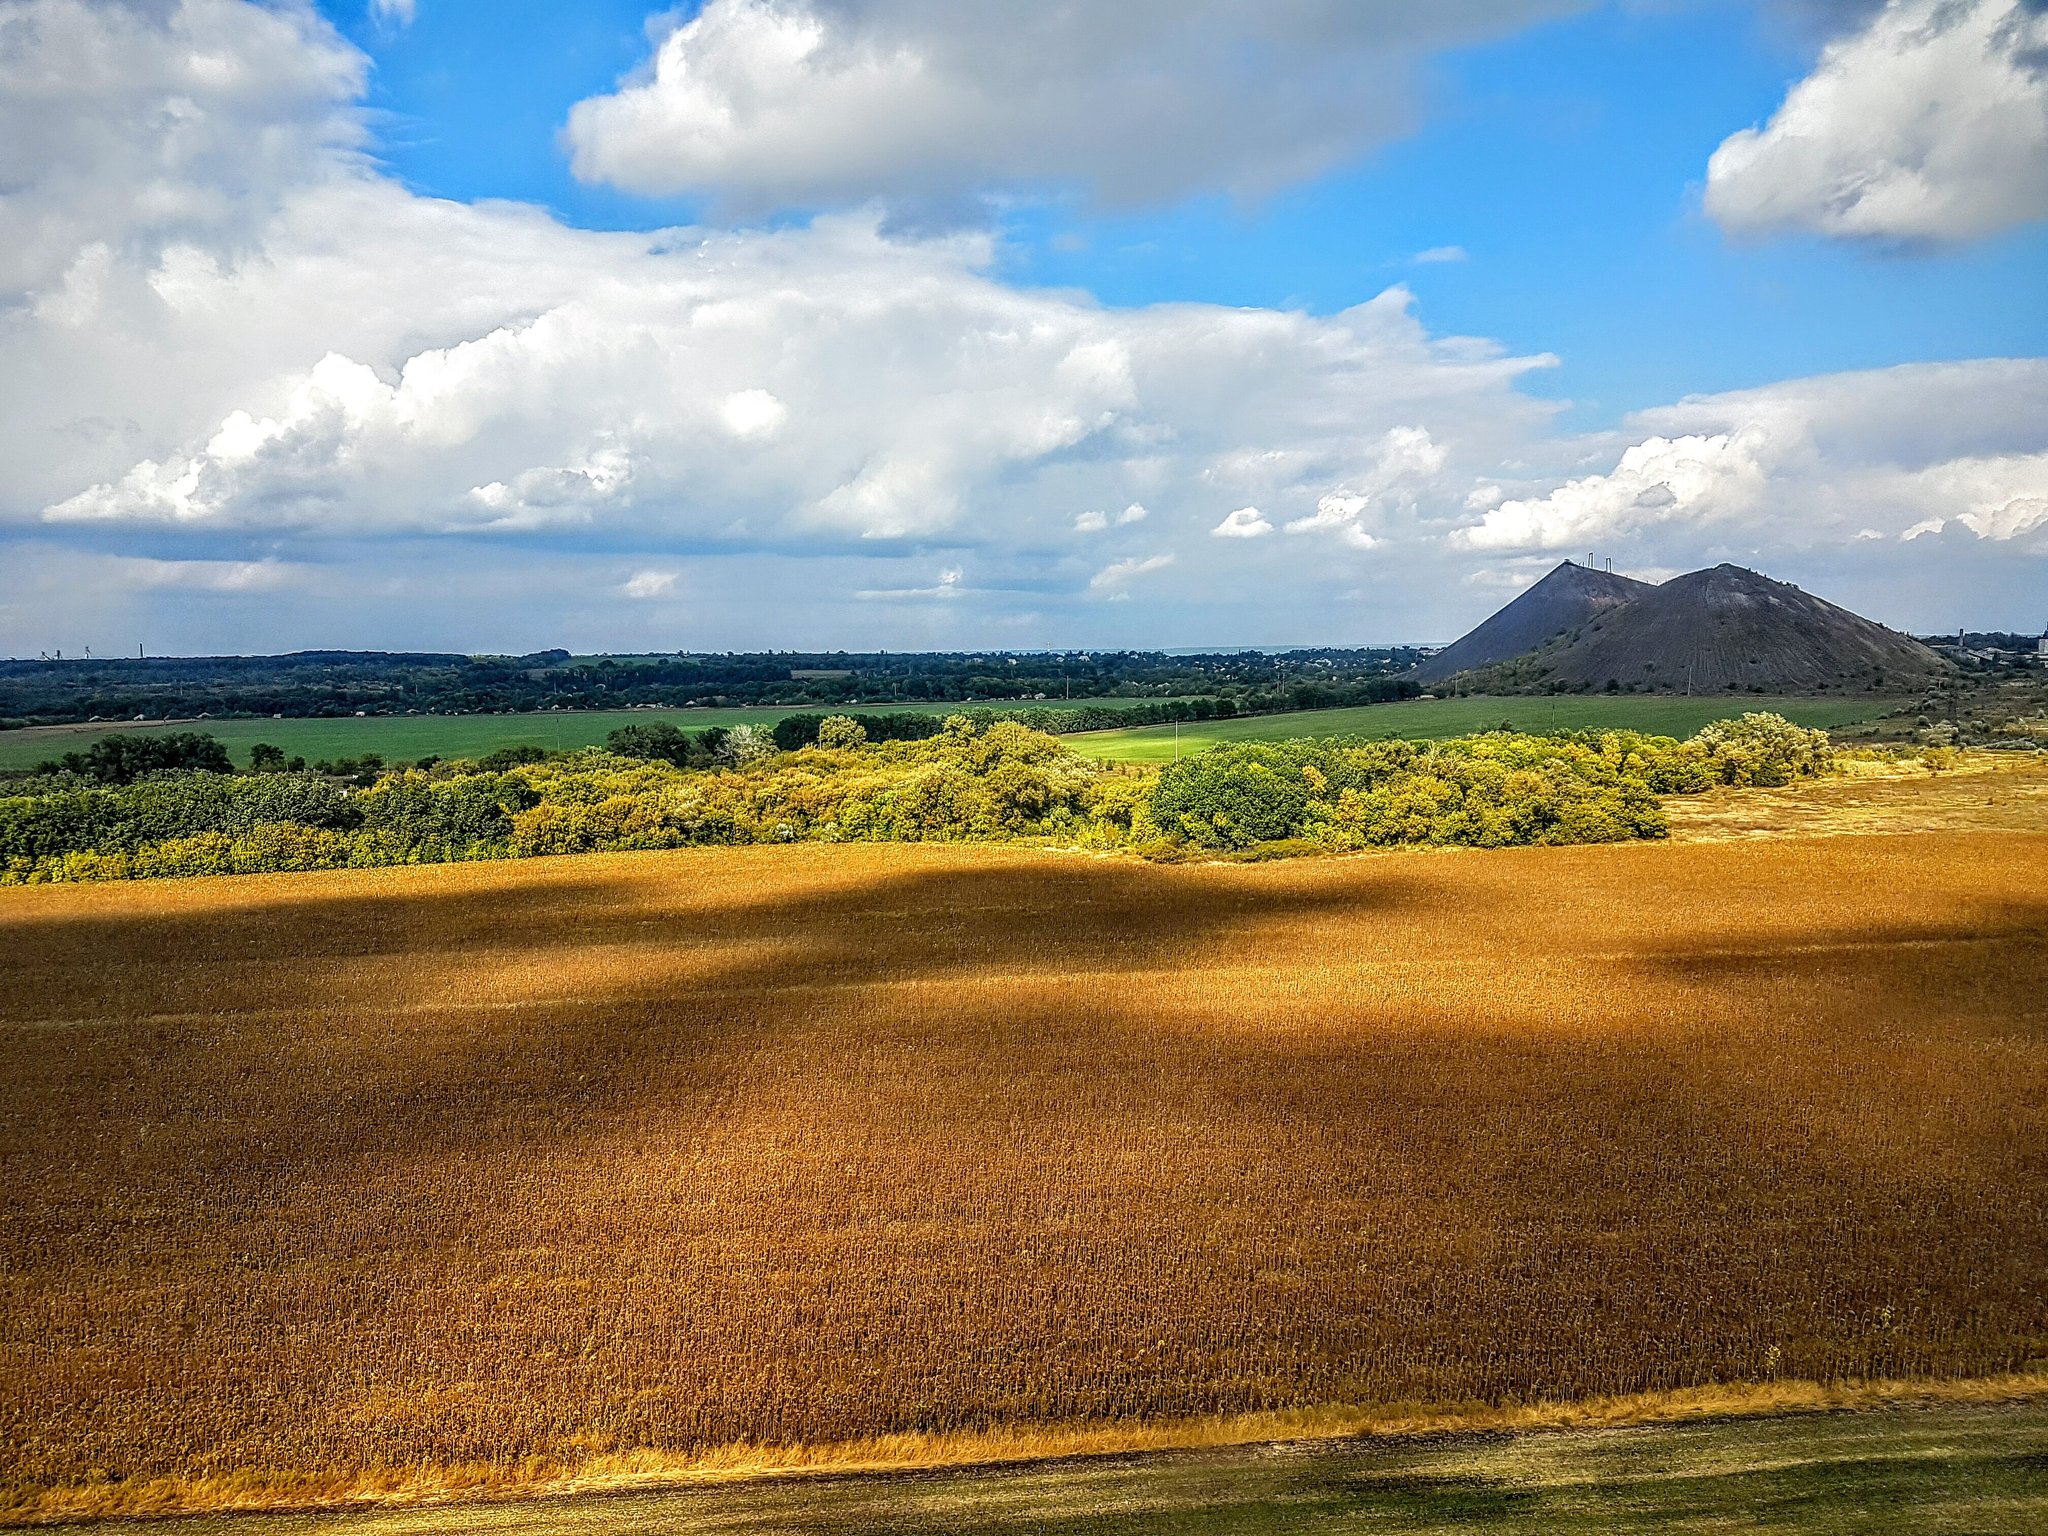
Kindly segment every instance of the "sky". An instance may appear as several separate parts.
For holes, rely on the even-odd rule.
[[[1564,558],[1597,558],[1653,580],[1724,560],[1755,567],[1912,632],[2048,626],[2048,5],[2036,0],[1173,0],[710,0],[659,11],[611,0],[0,0],[0,654],[249,653],[320,647],[478,651],[1168,647],[1445,641]]]

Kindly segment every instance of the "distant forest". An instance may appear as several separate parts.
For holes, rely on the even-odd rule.
[[[1051,699],[1227,698],[1236,712],[1345,706],[1414,694],[1415,685],[1394,681],[1420,657],[1412,648],[1297,650],[1277,656],[1251,652],[1180,656],[1155,652],[999,653],[798,653],[686,654],[579,658],[559,649],[520,656],[321,651],[262,657],[0,661],[0,726],[108,720],[484,713],[633,706],[826,706]]]

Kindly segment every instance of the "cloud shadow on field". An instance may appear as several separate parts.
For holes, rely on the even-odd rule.
[[[12,1044],[11,1087],[40,1106],[4,1140],[54,1156],[77,1124],[166,1118],[206,1124],[192,1150],[221,1173],[269,1165],[282,1180],[321,1178],[324,1164],[374,1158],[400,1139],[420,1157],[586,1133],[660,1080],[669,1092],[693,1077],[705,1102],[732,1088],[731,1075],[822,1010],[855,1008],[886,1022],[894,989],[1040,978],[1097,1020],[1120,1008],[1112,978],[1174,969],[1219,952],[1262,925],[1341,909],[1365,920],[1415,901],[1421,888],[1413,867],[1352,865],[1340,879],[1209,879],[1129,861],[1009,854],[962,865],[959,849],[899,849],[907,868],[876,869],[874,850],[756,850],[728,888],[737,850],[482,865],[479,878],[449,877],[453,868],[128,887],[52,911],[33,901],[0,902],[0,939],[18,983],[0,1002],[0,1041]]]
[[[261,1448],[287,1423],[340,1459],[416,1455],[418,1423],[451,1455],[527,1454],[598,1423],[633,1445],[830,1435],[1021,1418],[1200,1413],[1296,1402],[1634,1390],[1755,1372],[1782,1341],[1785,1370],[1865,1372],[2001,1363],[2020,1345],[2040,1242],[1994,1214],[2039,1185],[1985,1137],[2039,1121],[2019,1078],[1977,1082],[1936,1028],[1875,1052],[1852,1032],[1883,986],[1990,1020],[2042,978],[2037,955],[1965,989],[1973,931],[2012,949],[2043,913],[2035,901],[1854,927],[1829,903],[1800,908],[1769,943],[1708,939],[1720,887],[1672,889],[1634,931],[1648,858],[1745,871],[1740,858],[1650,848],[1181,869],[995,849],[812,847],[7,895],[0,934],[23,985],[0,1002],[5,1261],[52,1336],[46,1417],[85,1444],[109,1395],[87,1369],[98,1348],[150,1363],[132,1423],[203,1409]],[[240,1385],[246,1360],[287,1359],[311,1406],[282,1407]],[[1913,1335],[1873,1333],[1872,1298],[1915,1297]],[[401,1369],[404,1404],[365,1393],[362,1371]],[[733,1362],[766,1355],[778,1368],[735,1385]],[[1533,880],[1555,898],[1540,917],[1516,905]],[[159,1455],[115,1446],[85,1465]]]

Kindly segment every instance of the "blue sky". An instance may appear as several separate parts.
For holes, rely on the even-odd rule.
[[[1651,578],[1726,558],[1786,576],[1905,628],[2041,624],[2048,601],[2048,84],[2030,62],[2048,42],[2048,13],[2030,0],[1328,0],[1006,4],[991,0],[711,0],[701,7],[357,0],[0,0],[35,45],[0,65],[0,177],[1,446],[18,472],[0,491],[0,650],[100,644],[145,630],[159,649],[1068,645],[1446,639],[1565,555],[1595,551]]]

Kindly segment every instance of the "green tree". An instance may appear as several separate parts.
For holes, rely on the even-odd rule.
[[[95,740],[84,753],[66,753],[59,762],[41,764],[39,771],[72,773],[110,785],[128,785],[150,774],[165,772],[194,772],[233,773],[233,764],[224,746],[211,734],[182,732],[159,735],[113,733]]]
[[[1692,744],[1704,755],[1715,782],[1748,787],[1780,787],[1797,778],[1824,771],[1832,760],[1833,750],[1825,731],[1805,729],[1772,712],[1749,712],[1737,720],[1714,721],[1692,738]]]
[[[868,732],[858,720],[848,716],[836,715],[824,719],[818,727],[816,742],[819,747],[829,749],[856,749],[868,743]]]
[[[671,723],[658,721],[644,724],[632,723],[613,731],[606,737],[606,749],[616,755],[643,760],[664,761],[684,767],[691,761],[693,744],[691,737]]]
[[[1219,745],[1192,755],[1164,769],[1151,798],[1151,815],[1162,830],[1205,848],[1239,848],[1290,837],[1298,832],[1311,795],[1312,783],[1303,773],[1297,747],[1311,744],[1238,743]]]

